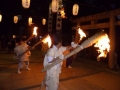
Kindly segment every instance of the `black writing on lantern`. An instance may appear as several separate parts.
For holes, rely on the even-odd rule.
[[[26,4],[25,2],[26,6],[28,6],[28,0],[26,0]]]
[[[56,5],[55,9],[56,11],[58,7],[58,3],[57,0],[56,1]]]
[[[78,8],[76,4],[75,13],[77,13]]]

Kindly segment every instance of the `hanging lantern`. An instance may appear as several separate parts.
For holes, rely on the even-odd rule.
[[[45,25],[46,23],[46,19],[44,17],[42,20],[42,24]]]
[[[30,6],[30,0],[22,0],[22,6],[25,8],[29,8]]]
[[[33,18],[29,17],[28,22],[28,23],[31,27],[32,23],[32,19]]]
[[[14,16],[14,23],[17,23],[18,21],[18,16]]]
[[[0,13],[0,23],[2,20],[2,15]]]
[[[16,38],[16,35],[11,36],[14,38]]]
[[[57,0],[52,0],[52,12],[57,12],[58,10],[59,5],[59,1]]]
[[[79,5],[78,4],[74,4],[73,7],[73,15],[77,15],[79,10]]]

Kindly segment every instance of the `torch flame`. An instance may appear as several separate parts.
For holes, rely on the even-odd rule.
[[[39,27],[34,27],[33,35],[37,36],[37,28]]]
[[[52,43],[51,40],[50,36],[48,35],[45,39],[44,38],[42,42],[44,43],[48,43],[49,48],[50,47]]]
[[[108,52],[109,52],[110,48],[110,43],[109,45],[110,41],[107,34],[106,34],[102,36],[94,46],[99,48],[98,52],[100,53],[98,57],[97,58],[99,62],[99,58],[102,57],[106,57]]]
[[[78,32],[80,36],[80,39],[81,41],[83,37],[86,37],[86,35],[80,27],[78,30]]]

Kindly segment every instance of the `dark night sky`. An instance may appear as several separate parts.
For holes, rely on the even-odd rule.
[[[38,26],[39,27],[38,32],[41,34],[45,34],[47,30],[47,25],[43,26],[41,21],[43,17],[48,18],[48,12],[49,2],[50,4],[51,0],[31,0],[30,8],[29,9],[25,9],[22,7],[21,0],[0,0],[0,14],[1,12],[3,19],[2,17],[2,22],[0,24],[0,35],[5,34],[10,34],[8,35],[16,34],[22,32],[22,34],[31,34],[32,30],[34,26]],[[119,0],[63,0],[63,4],[65,9],[65,14],[66,12],[67,19],[63,20],[64,26],[63,24],[63,28],[67,30],[71,28],[70,25],[72,24],[68,24],[70,18],[75,18],[83,16],[85,16],[101,12],[112,10],[120,7]],[[77,16],[73,16],[72,13],[72,7],[75,3],[79,4],[79,12]],[[13,21],[13,16],[15,15],[19,15],[21,18],[16,25]],[[28,26],[28,17],[32,16],[34,25],[30,26]]]

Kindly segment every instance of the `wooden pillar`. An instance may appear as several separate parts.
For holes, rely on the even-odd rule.
[[[91,25],[97,24],[97,21],[95,20],[91,20]]]
[[[109,31],[110,45],[110,49],[108,62],[109,68],[113,69],[115,64],[115,18],[114,13],[110,13],[110,27]]]

